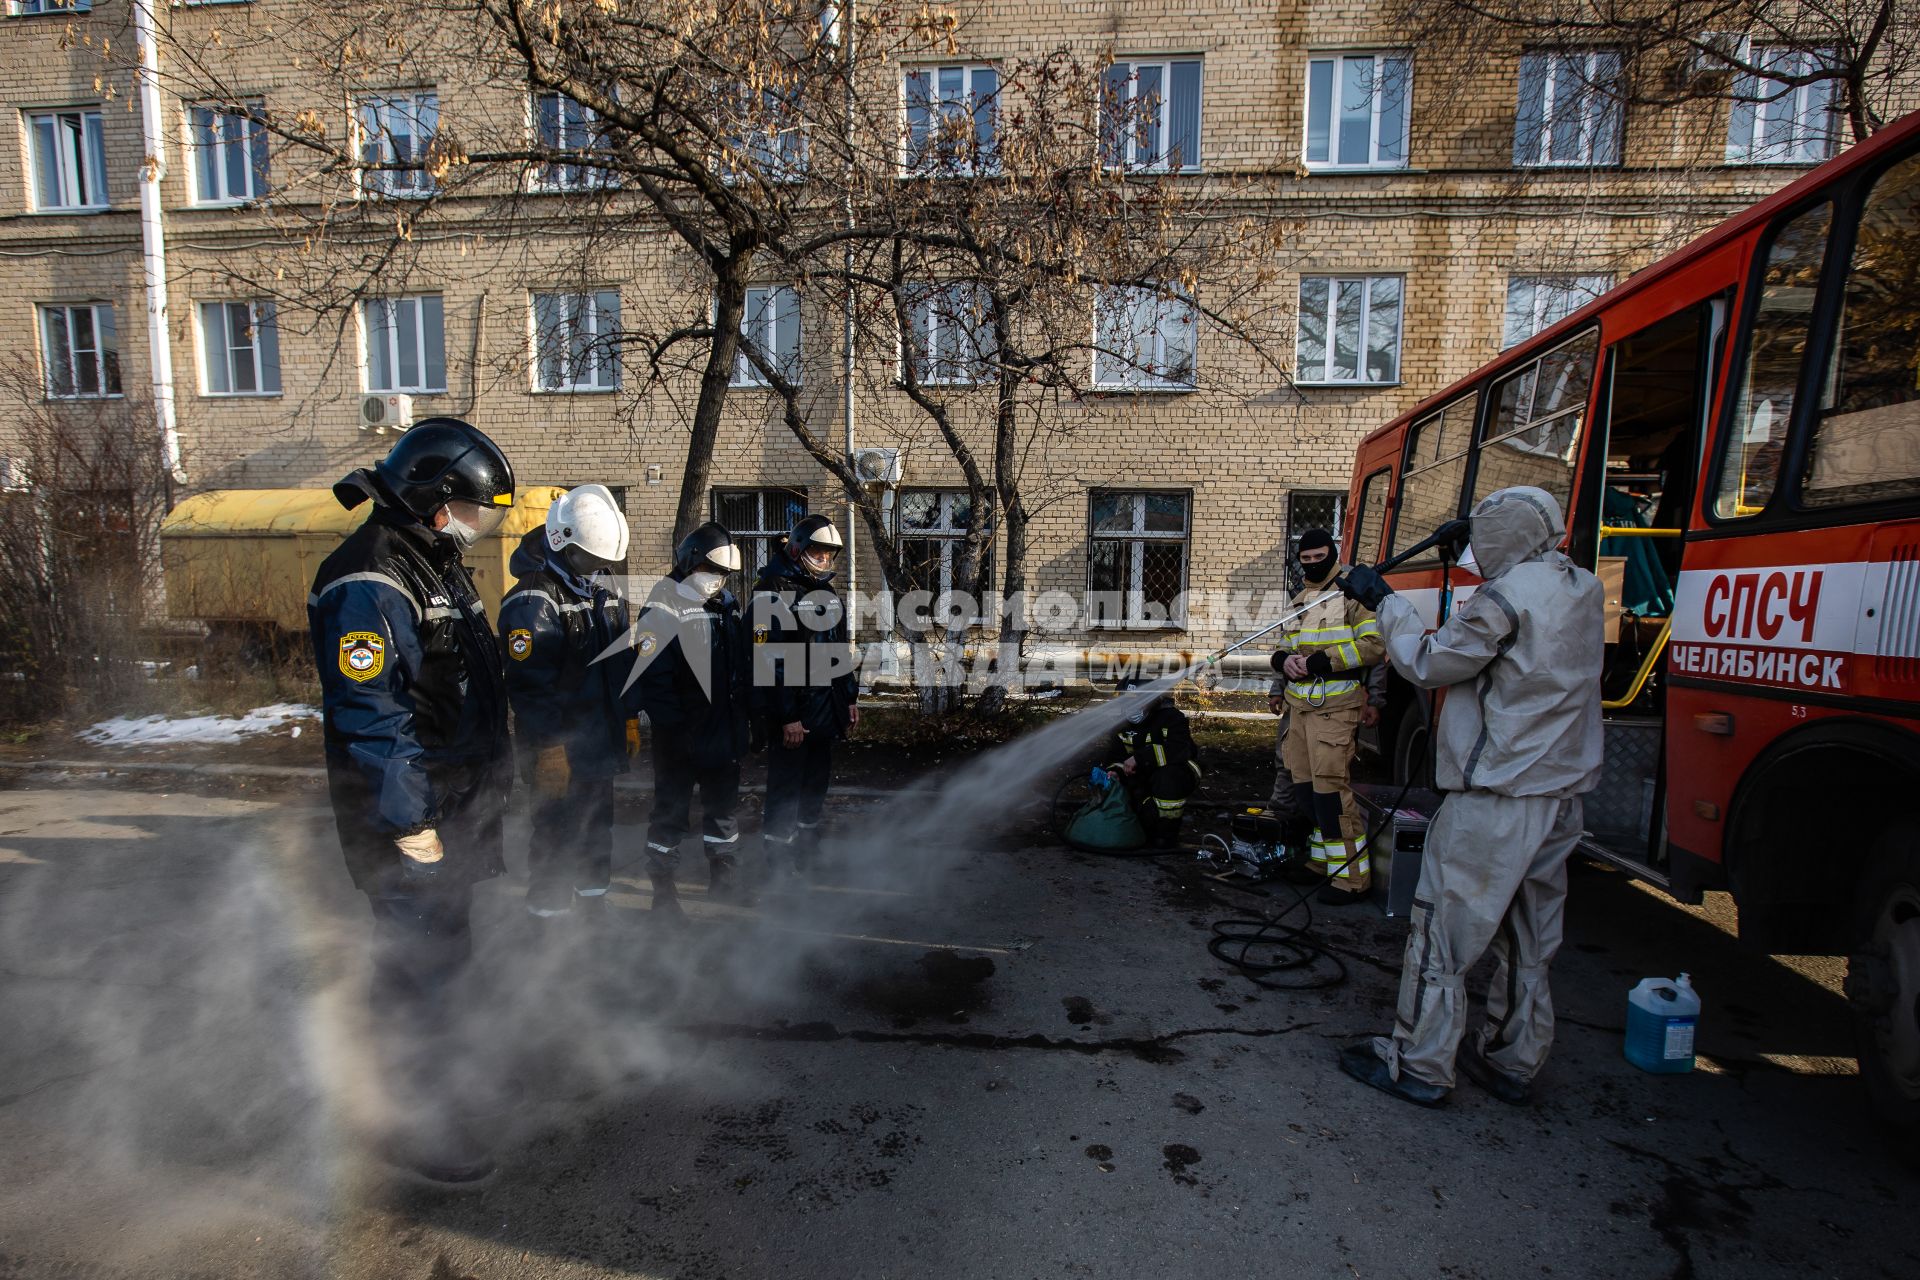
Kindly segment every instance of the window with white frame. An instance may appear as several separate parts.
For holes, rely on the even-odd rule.
[[[243,110],[208,104],[193,106],[189,112],[190,149],[196,204],[234,204],[260,199],[268,193],[269,159],[269,137],[264,121],[264,103],[256,100],[245,103]]]
[[[1090,627],[1184,625],[1190,497],[1186,492],[1133,492],[1096,489],[1089,494],[1090,539],[1087,610]]]
[[[991,590],[993,561],[991,535],[982,552],[979,598],[963,602],[953,600],[955,571],[964,555],[964,541],[973,526],[973,504],[968,490],[902,489],[896,499],[898,551],[912,589],[927,591],[932,596],[931,611],[937,623],[945,623],[949,614],[959,617],[963,608],[966,621],[979,625],[985,612],[984,598]]]
[[[59,399],[117,396],[122,393],[114,307],[104,303],[42,305],[39,309],[46,396]]]
[[[769,382],[744,348],[748,343],[786,379],[797,383],[801,375],[800,351],[801,325],[799,302],[797,291],[787,285],[748,288],[742,320],[741,333],[743,349],[736,353],[731,385],[738,387],[769,386]]]
[[[40,14],[61,14],[91,11],[91,0],[12,0],[8,11],[15,16],[24,16]]]
[[[1287,546],[1286,569],[1290,591],[1299,592],[1306,584],[1297,559],[1302,536],[1310,529],[1324,529],[1331,533],[1337,543],[1341,541],[1347,494],[1344,490],[1318,490],[1297,489],[1288,491],[1286,502],[1286,532]],[[1342,561],[1356,564],[1355,556],[1343,547]]]
[[[376,95],[360,99],[356,114],[362,170],[362,190],[371,195],[394,197],[419,197],[433,194],[436,183],[424,164],[438,130],[438,94],[430,90]]]
[[[532,300],[535,378],[536,390],[547,392],[602,392],[619,388],[619,357],[620,299],[617,291],[607,290],[588,293],[534,293]]]
[[[1196,384],[1197,310],[1192,300],[1176,291],[1134,286],[1110,286],[1097,290],[1095,304],[1094,384],[1098,387],[1118,389],[1191,390]]]
[[[1521,56],[1513,158],[1516,167],[1613,166],[1621,162],[1623,106],[1618,94],[1622,55],[1616,50],[1561,50],[1529,52]]]
[[[593,164],[594,153],[611,151],[610,135],[598,114],[569,96],[558,92],[536,93],[533,102],[535,133],[538,146],[549,152],[578,154],[582,160],[574,162],[556,160],[539,165],[534,176],[535,188],[547,191],[573,191],[599,189],[616,184],[614,171]]]
[[[1102,163],[1109,167],[1148,172],[1198,172],[1201,167],[1201,102],[1202,62],[1197,58],[1157,61],[1119,60],[1105,69],[1100,80],[1099,133]]]
[[[202,302],[198,307],[203,370],[203,392],[209,395],[278,395],[281,391],[281,382],[275,304],[269,300]]]
[[[42,210],[86,210],[106,208],[108,202],[106,182],[102,112],[96,108],[76,108],[30,113],[27,120],[31,143],[35,208]]]
[[[800,182],[806,177],[809,161],[809,139],[799,104],[793,95],[769,87],[756,93],[744,90],[730,91],[721,109],[730,124],[721,161],[722,176],[730,183],[747,174],[772,183]]]
[[[793,488],[773,487],[748,489],[715,489],[712,493],[712,518],[725,528],[742,551],[742,570],[728,576],[726,587],[742,599],[771,557],[779,551],[789,530],[808,512],[805,492]]]
[[[1393,383],[1398,382],[1404,281],[1399,276],[1306,276],[1301,279],[1295,380],[1302,383]]]
[[[432,394],[446,391],[443,298],[437,294],[412,297],[372,298],[362,304],[362,320],[366,346],[365,365],[367,391]]]
[[[1817,164],[1834,154],[1835,110],[1835,81],[1821,74],[1834,65],[1831,51],[1773,47],[1754,50],[1751,61],[1769,75],[1740,74],[1734,78],[1726,154],[1728,164]]]
[[[1510,278],[1507,291],[1502,348],[1511,347],[1558,322],[1600,296],[1612,286],[1612,277],[1605,275],[1555,275],[1551,276],[1515,276]]]
[[[1410,56],[1403,54],[1361,54],[1317,56],[1309,60],[1305,147],[1304,156],[1308,166],[1336,168],[1401,168],[1408,162]]]
[[[910,326],[904,356],[911,359],[915,380],[926,385],[973,385],[989,380],[993,374],[996,345],[992,322],[991,301],[986,287],[973,281],[915,285],[907,290],[906,305]]]
[[[906,170],[921,175],[967,175],[998,172],[998,154],[996,144],[999,79],[998,68],[980,63],[909,68],[903,73],[906,121]]]

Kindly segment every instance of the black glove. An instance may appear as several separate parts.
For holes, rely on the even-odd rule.
[[[1284,673],[1284,663],[1291,654],[1290,650],[1281,649],[1274,652],[1269,663],[1274,671]]]
[[[1335,583],[1345,595],[1370,611],[1376,611],[1387,596],[1393,594],[1393,589],[1377,571],[1367,565],[1355,565],[1337,579]]]
[[[1333,668],[1330,657],[1323,651],[1316,651],[1306,657],[1306,665],[1309,675],[1322,678],[1330,676]]]
[[[1445,523],[1436,530],[1437,544],[1446,551],[1449,558],[1457,560],[1469,541],[1471,532],[1471,522],[1467,519],[1455,519]]]

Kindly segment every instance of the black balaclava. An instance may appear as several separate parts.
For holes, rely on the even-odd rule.
[[[1319,585],[1327,581],[1338,567],[1334,539],[1331,533],[1325,529],[1315,528],[1304,532],[1299,542],[1298,551],[1303,552],[1324,548],[1330,552],[1327,558],[1315,566],[1301,565],[1303,575],[1309,584]]]

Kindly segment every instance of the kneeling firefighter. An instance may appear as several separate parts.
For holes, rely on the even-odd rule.
[[[513,502],[513,474],[505,456],[481,431],[458,419],[429,418],[409,430],[376,466],[353,471],[332,490],[348,510],[372,499],[371,514],[318,568],[307,613],[321,685],[328,790],[348,871],[369,902],[374,923],[370,1004],[373,1046],[396,1121],[384,1144],[387,1158],[435,1182],[472,1183],[492,1172],[493,1160],[453,1087],[463,1064],[452,1047],[453,991],[469,960],[472,885],[501,873],[503,804],[512,782],[507,698],[498,649],[462,554],[499,526]]]
[[[1325,529],[1309,529],[1302,535],[1297,554],[1305,585],[1293,598],[1293,607],[1304,609],[1273,656],[1271,665],[1284,677],[1287,723],[1281,747],[1284,768],[1294,782],[1294,812],[1311,817],[1310,850],[1313,878],[1327,879],[1316,900],[1332,906],[1363,902],[1371,884],[1365,820],[1351,792],[1350,773],[1360,727],[1368,704],[1367,668],[1380,662],[1384,649],[1378,624],[1370,611],[1344,596],[1333,580],[1339,567],[1333,535]]]
[[[1204,773],[1192,738],[1188,719],[1165,692],[1131,692],[1143,688],[1147,682],[1129,679],[1120,683],[1120,693],[1140,700],[1117,729],[1111,742],[1116,761],[1110,768],[1122,776],[1134,801],[1150,846],[1166,849],[1177,845],[1185,807]]]
[[[1431,635],[1415,607],[1368,567],[1350,569],[1341,585],[1357,602],[1377,610],[1390,661],[1401,676],[1424,689],[1448,688],[1436,730],[1436,778],[1446,796],[1428,831],[1392,1033],[1342,1051],[1342,1069],[1368,1084],[1424,1106],[1442,1103],[1453,1085],[1456,1057],[1467,1075],[1503,1101],[1523,1104],[1551,1046],[1554,1025],[1547,970],[1562,938],[1567,859],[1583,829],[1583,795],[1597,784],[1602,760],[1601,675],[1604,653],[1603,589],[1597,579],[1556,549],[1566,534],[1560,507],[1548,492],[1523,485],[1496,491],[1473,508],[1467,556],[1485,582]],[[1496,961],[1487,994],[1487,1021],[1471,1044],[1461,1044],[1467,1020],[1464,977],[1491,945]]]
[[[689,832],[693,792],[699,789],[710,896],[721,900],[738,896],[738,827],[736,816],[742,760],[749,747],[751,662],[745,620],[739,600],[723,586],[727,575],[742,568],[743,555],[724,526],[710,522],[694,530],[677,547],[672,573],[657,585],[635,628],[635,678],[631,697],[650,720],[655,788],[647,839],[647,863],[653,890],[652,910],[674,918],[682,915],[675,882],[681,844]]]
[[[768,782],[762,836],[771,871],[805,872],[818,854],[825,801],[831,778],[833,744],[859,723],[857,659],[851,644],[845,603],[833,588],[834,567],[845,541],[827,516],[816,514],[799,519],[757,578],[751,618],[754,653],[753,697],[768,738]]]
[[[515,715],[519,753],[532,794],[527,910],[545,918],[568,912],[576,898],[599,899],[608,891],[611,868],[615,777],[627,768],[625,721],[620,702],[622,665],[602,660],[627,629],[627,609],[606,575],[626,558],[630,529],[615,497],[605,486],[589,483],[565,493],[549,508],[544,527],[529,531],[509,561],[518,582],[501,604],[497,629],[507,656],[506,681]]]

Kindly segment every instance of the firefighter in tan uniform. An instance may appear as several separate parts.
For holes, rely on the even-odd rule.
[[[1289,722],[1282,748],[1283,763],[1294,781],[1296,810],[1312,820],[1310,852],[1313,870],[1327,880],[1316,900],[1332,906],[1363,902],[1371,885],[1365,823],[1352,794],[1349,773],[1358,731],[1368,701],[1367,669],[1381,662],[1385,648],[1373,614],[1347,598],[1333,583],[1338,567],[1334,537],[1324,529],[1311,529],[1302,536],[1297,554],[1306,584],[1294,598],[1292,607],[1306,609],[1291,625],[1271,664],[1282,675]]]

